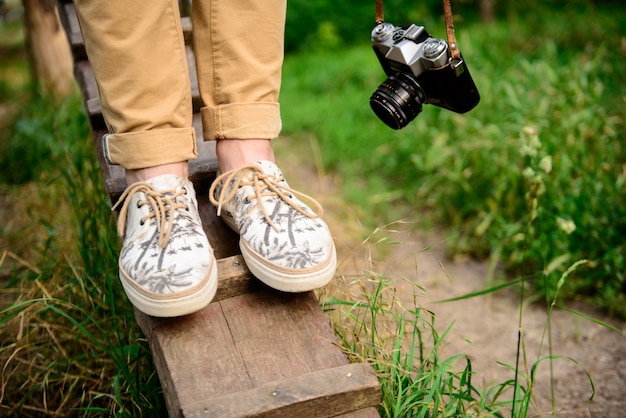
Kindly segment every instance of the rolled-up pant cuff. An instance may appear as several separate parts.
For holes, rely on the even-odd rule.
[[[253,103],[238,103],[202,108],[203,132],[204,140],[227,139],[272,139],[278,137],[282,127],[279,104],[275,102],[255,102]]]
[[[128,170],[139,169],[189,160],[197,158],[197,148],[195,130],[190,128],[174,128],[158,129],[147,131],[105,135],[103,141],[104,154],[110,164],[120,165]]]

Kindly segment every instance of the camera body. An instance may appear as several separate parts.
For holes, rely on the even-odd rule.
[[[432,104],[459,113],[464,113],[475,107],[480,99],[478,91],[463,58],[454,59],[450,56],[448,44],[445,40],[431,37],[422,26],[412,25],[405,27],[382,22],[373,29],[371,36],[373,48],[383,69],[388,77],[370,97],[370,105],[375,113],[385,124],[394,129],[401,129],[413,120],[422,110],[422,104]]]

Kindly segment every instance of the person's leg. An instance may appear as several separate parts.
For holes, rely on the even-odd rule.
[[[87,0],[75,0],[76,8],[86,48],[98,85],[102,112],[109,130],[106,140],[106,154],[111,162],[122,166],[131,173],[131,181],[148,179],[138,170],[165,165],[177,172],[171,174],[184,174],[186,161],[197,156],[194,128],[191,127],[192,109],[189,79],[177,1],[173,0],[134,1],[130,0],[109,0],[102,2]]]
[[[177,0],[109,0],[105,1],[75,0],[76,7],[87,53],[98,84],[102,112],[109,130],[104,146],[106,159],[125,168],[128,187],[115,206],[120,207],[118,232],[123,241],[119,261],[120,279],[131,302],[144,313],[155,316],[178,316],[196,311],[207,305],[214,296],[217,285],[216,263],[208,240],[202,228],[193,185],[188,181],[187,160],[196,157],[195,131],[191,126],[192,111],[191,92]]]
[[[253,1],[249,0],[209,0],[193,2],[194,40],[200,92],[204,106],[202,112],[205,140],[217,140],[216,151],[221,171],[227,171],[258,160],[275,160],[270,140],[277,137],[281,128],[280,114],[278,101],[284,52],[284,30],[286,11],[286,0]]]
[[[262,160],[275,162],[274,152],[269,139],[226,139],[222,140],[217,140],[216,148],[216,152],[221,172],[226,172],[243,166],[253,162]]]
[[[278,100],[282,73],[286,0],[208,0],[193,2],[194,38],[200,92],[204,106],[202,110],[205,140],[217,140],[216,148],[221,174],[211,187],[210,198],[218,207],[218,213],[240,236],[240,247],[248,268],[258,278],[270,286],[283,291],[296,292],[306,291],[325,285],[335,276],[336,256],[333,240],[327,225],[320,219],[321,207],[310,199],[317,211],[313,211],[296,197],[303,195],[290,188],[275,163],[270,140],[278,136],[281,128],[281,121]]]

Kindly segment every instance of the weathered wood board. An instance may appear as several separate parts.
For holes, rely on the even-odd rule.
[[[301,294],[285,294],[266,289],[260,289],[254,292],[241,294],[214,302],[198,313],[181,318],[156,319],[137,312],[138,321],[151,344],[157,369],[168,371],[161,379],[170,416],[196,417],[309,416],[330,417],[365,409],[362,416],[379,416],[366,409],[380,403],[380,392],[378,380],[370,366],[365,364],[350,364],[336,343],[336,339],[312,292]]]

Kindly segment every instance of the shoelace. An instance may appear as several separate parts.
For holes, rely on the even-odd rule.
[[[118,234],[121,238],[125,235],[126,219],[129,205],[134,194],[142,191],[146,195],[146,200],[139,200],[136,205],[139,208],[145,205],[149,205],[151,209],[148,215],[141,217],[141,225],[152,218],[156,218],[157,230],[159,234],[159,244],[163,249],[167,245],[173,226],[173,221],[176,210],[181,209],[187,209],[187,205],[175,202],[179,196],[186,194],[186,189],[177,190],[166,190],[158,191],[150,184],[146,182],[137,182],[129,186],[120,197],[117,203],[113,206],[112,210],[114,210],[123,202],[121,207],[117,226]]]
[[[222,206],[228,203],[236,194],[239,188],[245,186],[251,186],[255,192],[254,195],[245,196],[247,200],[255,199],[259,202],[257,205],[260,209],[269,225],[276,229],[277,228],[268,213],[263,202],[262,197],[277,196],[299,213],[309,218],[320,218],[323,214],[323,209],[319,203],[311,197],[303,193],[297,191],[280,183],[284,178],[265,173],[261,167],[255,164],[251,164],[224,173],[218,176],[211,186],[209,193],[210,202],[217,206],[217,215],[220,216]],[[305,211],[292,199],[294,195],[304,199],[311,203],[315,208],[312,214]],[[224,185],[221,190],[217,199],[214,198],[214,194],[215,188],[220,184]],[[227,187],[234,181],[231,188]]]

